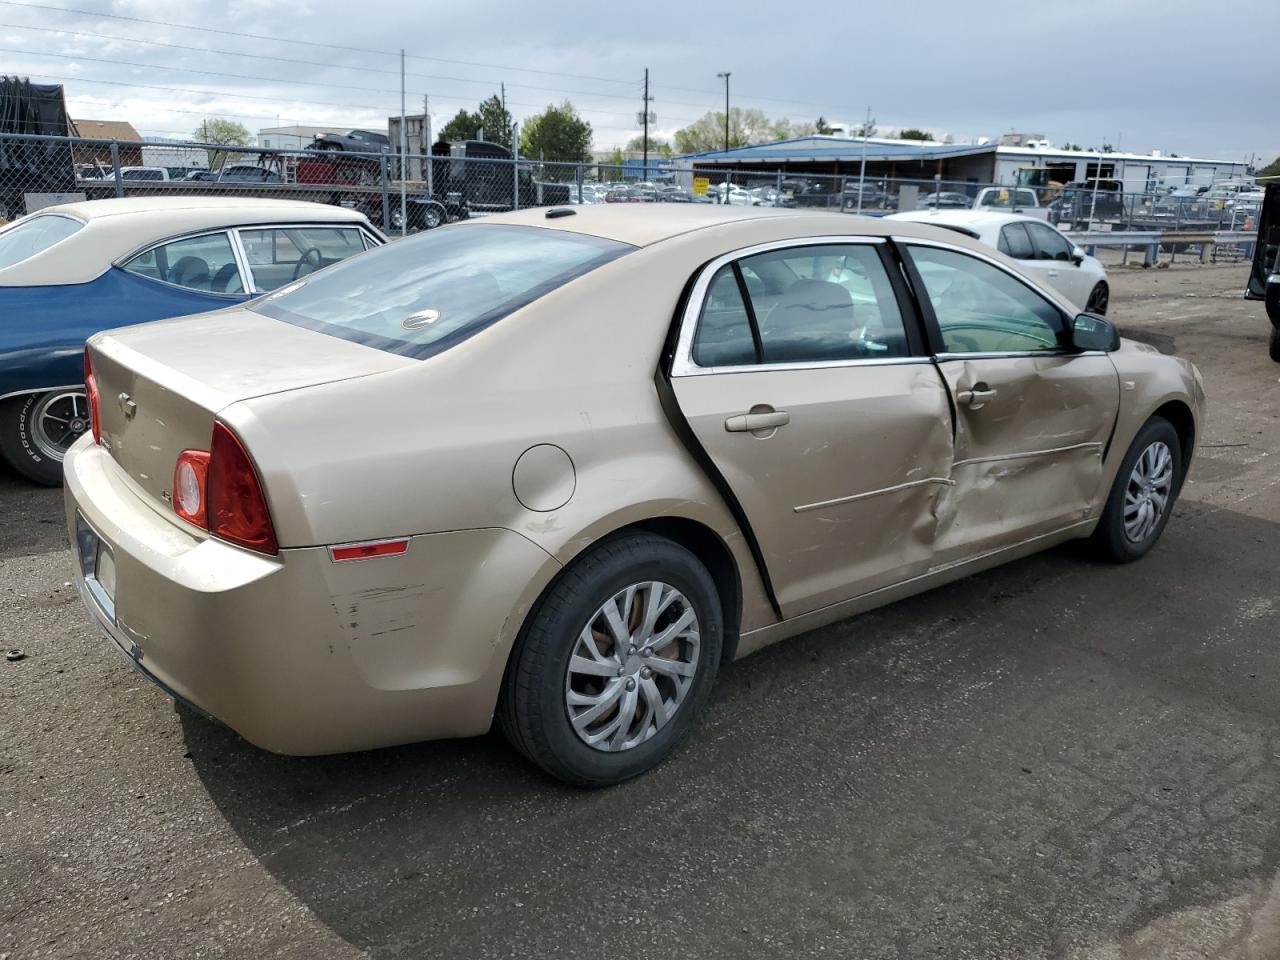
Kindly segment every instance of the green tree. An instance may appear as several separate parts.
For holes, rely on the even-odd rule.
[[[511,147],[512,141],[513,117],[504,107],[500,98],[495,94],[481,103],[476,114],[485,140]]]
[[[933,140],[932,134],[921,129],[912,127],[900,131],[897,138],[903,140],[924,141],[929,141]]]
[[[826,122],[824,117],[820,115],[817,119],[814,125],[814,132],[819,135],[830,135],[834,133],[834,128]]]
[[[668,141],[650,136],[648,145],[650,156],[672,157],[673,153],[671,145]],[[644,139],[641,134],[630,139],[624,148],[627,153],[642,153],[644,148]]]
[[[481,123],[480,113],[471,113],[464,108],[459,110],[457,114],[440,129],[438,136],[439,141],[453,141],[477,139]]]
[[[784,137],[793,133],[788,121],[771,121],[760,109],[733,107],[729,114],[729,148],[780,139],[781,124],[786,123],[787,127]],[[683,154],[715,150],[724,148],[725,113],[712,111],[693,123],[677,131],[675,135],[676,150]]]
[[[193,138],[201,143],[231,146],[248,146],[252,144],[252,137],[248,129],[241,123],[223,118],[215,118],[202,121],[198,128],[193,133]],[[239,155],[233,151],[215,150],[207,150],[209,168],[215,170],[220,169],[230,159]]]
[[[870,138],[875,136],[878,129],[874,118],[871,118],[866,121],[858,125],[854,132],[854,136],[861,138]]]
[[[1255,176],[1259,178],[1265,178],[1280,177],[1280,156],[1275,160],[1258,170]]]
[[[520,132],[520,151],[523,157],[551,162],[591,162],[592,132],[591,125],[580,117],[571,103],[567,100],[559,106],[549,105],[541,114],[525,119]]]

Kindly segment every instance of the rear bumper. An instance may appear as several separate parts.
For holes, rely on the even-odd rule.
[[[128,480],[103,449],[86,440],[75,444],[65,462],[65,503],[73,543],[78,515],[114,552],[116,575],[114,610],[98,601],[79,568],[76,575],[82,599],[94,621],[135,666],[170,695],[223,722],[260,747],[287,754],[336,753],[436,738],[475,735],[489,729],[508,652],[527,610],[558,567],[549,555],[519,534],[498,528],[415,536],[404,555],[334,564],[325,547],[282,550],[278,557],[264,557],[197,534],[167,514]]]

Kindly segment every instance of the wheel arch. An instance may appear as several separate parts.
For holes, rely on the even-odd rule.
[[[1196,440],[1196,424],[1194,415],[1189,405],[1183,401],[1175,399],[1167,401],[1155,409],[1148,419],[1155,417],[1159,417],[1169,422],[1177,433],[1181,450],[1181,463],[1178,484],[1180,489],[1189,469],[1192,454]]]

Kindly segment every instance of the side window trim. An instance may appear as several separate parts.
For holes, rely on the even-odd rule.
[[[928,350],[920,350],[912,320],[918,316],[909,296],[904,300],[904,289],[900,282],[900,275],[885,262],[891,238],[879,236],[832,235],[800,237],[750,246],[717,257],[700,268],[679,320],[679,331],[670,373],[672,377],[855,366],[933,363]],[[692,355],[694,337],[712,279],[721,268],[732,265],[747,307],[757,351],[761,350],[755,317],[738,262],[754,255],[778,250],[836,244],[861,244],[877,247],[895,294],[912,355],[900,357],[757,364],[710,367],[698,365]]]
[[[334,222],[244,224],[230,229],[233,245],[241,271],[244,290],[253,295],[261,295],[270,291],[265,291],[260,288],[253,273],[248,254],[241,235],[243,231],[303,229],[357,230],[361,238],[362,246],[358,253],[384,245],[375,241],[359,222]]]
[[[235,228],[223,228],[222,229],[206,230],[169,237],[136,250],[114,261],[113,265],[145,280],[176,289],[216,297],[241,298],[250,292],[248,287],[244,260],[242,259]],[[225,236],[231,249],[239,271],[242,291],[230,293],[200,290],[145,275],[129,269],[129,264],[145,254],[155,252],[158,258],[167,256],[163,249],[177,242],[216,236]]]
[[[945,350],[939,325],[921,277],[910,254],[909,246],[933,247],[972,257],[997,268],[1020,283],[1055,309],[1065,329],[1069,329],[1075,314],[1058,297],[1051,296],[1005,265],[983,253],[930,239],[907,237],[893,237],[894,245],[903,249],[904,266],[912,287],[916,293],[915,299],[925,320],[932,360],[969,359],[1033,356],[1039,357],[1076,356],[1076,352],[1065,349],[1038,351],[1006,351],[971,353],[951,353]]]
[[[755,366],[764,364],[764,353],[762,339],[754,306],[739,260],[733,260],[731,266],[737,287],[744,306],[752,338],[755,356]]]

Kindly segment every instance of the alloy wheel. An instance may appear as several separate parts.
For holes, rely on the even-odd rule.
[[[698,668],[700,644],[698,618],[686,596],[671,585],[655,580],[628,585],[602,604],[580,631],[566,669],[565,702],[572,729],[585,744],[604,752],[626,751],[650,739],[667,725],[686,700]]]
[[[1149,445],[1136,460],[1127,484],[1124,503],[1124,528],[1126,537],[1134,544],[1143,543],[1156,531],[1169,504],[1173,482],[1173,459],[1169,447],[1161,440]]]
[[[87,397],[84,392],[75,390],[49,392],[41,396],[33,408],[29,422],[32,440],[40,453],[51,460],[62,461],[67,450],[90,426],[90,414]]]

